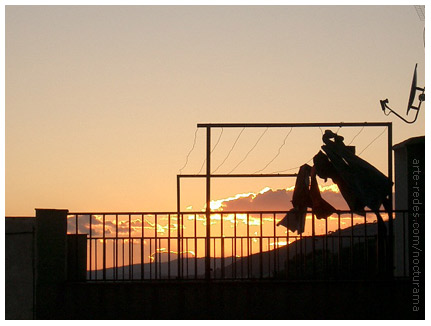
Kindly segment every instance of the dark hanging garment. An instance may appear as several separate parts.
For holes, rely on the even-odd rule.
[[[302,234],[304,232],[307,207],[311,207],[312,203],[309,190],[310,180],[309,182],[311,168],[309,165],[305,164],[300,167],[297,177],[293,194],[292,201],[293,207],[286,215],[277,225],[277,226],[281,225],[284,226],[293,232],[297,232],[298,234]]]
[[[301,209],[306,209],[307,207],[311,207],[311,200],[309,192],[311,167],[307,164],[305,164],[300,167],[295,184],[295,186],[292,198],[292,203],[294,207]]]
[[[336,169],[332,163],[325,154],[320,150],[319,153],[314,156],[313,160],[317,175],[326,181],[329,177],[337,185],[343,197],[347,203],[350,209],[357,214],[364,215],[363,204],[359,202],[354,189],[348,181],[350,177],[347,168],[341,173]]]
[[[381,205],[391,193],[392,183],[386,176],[369,163],[355,155],[343,142],[344,138],[335,134],[327,129],[322,137],[324,144],[322,148],[326,155],[320,152],[313,158],[316,169],[317,175],[325,179],[329,177],[338,185],[341,193],[352,211],[359,214],[364,214],[364,207],[366,206],[373,210],[378,210]]]
[[[310,194],[312,205],[313,212],[318,219],[325,219],[335,213],[336,209],[330,204],[322,198],[320,192],[316,178],[316,173],[314,165],[311,171],[311,177]]]
[[[277,226],[281,225],[293,232],[297,232],[298,234],[302,234],[304,231],[305,224],[306,210],[304,211],[300,211],[296,208],[295,207],[290,210],[289,210],[285,216],[281,221],[277,223]]]

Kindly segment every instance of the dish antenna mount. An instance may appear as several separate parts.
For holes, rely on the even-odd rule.
[[[407,120],[400,115],[394,111],[388,106],[389,101],[388,99],[380,100],[380,103],[384,114],[387,116],[391,113],[395,114],[398,117],[405,122],[411,124],[415,122],[418,116],[421,105],[425,100],[425,88],[417,87],[417,63],[414,70],[412,83],[411,88],[406,115],[408,115],[411,109],[416,110],[416,114],[415,118],[411,121]],[[416,91],[421,91],[422,93],[418,95],[419,102],[419,106],[412,106],[416,95]],[[385,110],[389,110],[388,114]]]

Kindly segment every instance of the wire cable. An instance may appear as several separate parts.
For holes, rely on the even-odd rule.
[[[179,169],[179,174],[181,174],[183,169],[187,166],[189,157],[193,150],[194,150],[196,143],[197,137],[197,133],[199,129],[198,127],[195,132],[194,137],[193,145],[191,149],[187,155],[186,157],[186,161],[183,167]]]
[[[365,150],[379,138],[382,136],[380,135],[384,135],[383,134],[388,128],[387,126],[382,132],[367,145],[358,155],[358,156],[362,154]]]
[[[214,153],[213,152],[219,143],[223,133],[224,129],[222,128],[221,127],[221,132],[216,143],[210,152],[210,153]],[[200,169],[198,173],[197,172],[197,176],[202,170],[205,164],[206,160],[205,158]]]
[[[225,162],[230,155],[237,143],[241,135],[245,129],[245,127],[244,127],[239,134],[234,142],[234,143],[231,148],[224,160],[222,162],[212,173],[215,173]]]
[[[248,156],[253,150],[257,145],[268,130],[268,127],[267,127],[258,139],[254,145],[245,156],[229,173],[228,174],[232,173],[239,165],[245,161]]]
[[[288,137],[292,131],[293,129],[291,126],[290,130],[285,137],[282,144],[278,149],[278,151],[276,155],[261,169],[253,173],[255,174],[264,170],[278,157],[281,151],[281,150],[284,146]]]
[[[356,134],[347,146],[349,146],[351,143],[352,145],[352,143],[360,133],[364,130],[365,126],[363,126],[360,131]]]
[[[298,169],[303,165],[299,166],[283,170],[272,172],[272,174],[277,174],[283,172],[291,171],[292,170],[296,170]],[[313,160],[314,156],[305,163],[302,165],[310,163]]]

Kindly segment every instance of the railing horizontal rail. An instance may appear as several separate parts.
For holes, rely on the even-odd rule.
[[[304,278],[321,279],[369,278],[378,277],[381,269],[387,263],[381,247],[391,245],[378,231],[376,215],[367,209],[359,215],[349,210],[340,210],[326,219],[317,219],[311,210],[307,212],[304,234],[293,232],[277,224],[285,215],[287,211],[211,211],[211,236],[207,238],[205,212],[201,211],[171,212],[71,212],[68,216],[68,232],[74,234],[87,234],[87,280],[92,281],[100,281],[188,279],[203,279],[205,275],[205,262],[209,261],[211,268],[211,279],[300,279]],[[403,220],[402,227],[406,224],[407,211],[394,210],[390,213],[396,218]],[[387,221],[390,215],[384,211],[379,211]],[[210,257],[206,256],[208,242],[210,246]],[[407,241],[404,236],[396,241]],[[406,257],[405,248],[402,256]]]

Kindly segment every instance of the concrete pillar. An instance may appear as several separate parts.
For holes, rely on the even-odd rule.
[[[68,210],[44,209],[36,209],[36,309],[36,319],[56,319],[62,316],[64,297],[64,287],[67,276],[67,218]]]

